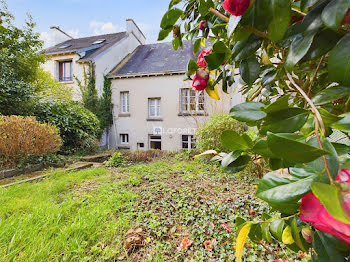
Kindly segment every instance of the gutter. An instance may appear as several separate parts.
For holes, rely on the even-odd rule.
[[[120,79],[137,78],[145,77],[160,76],[177,75],[182,75],[186,73],[186,71],[184,70],[182,71],[173,71],[163,72],[145,73],[130,74],[118,75],[109,75],[108,78],[113,79]]]

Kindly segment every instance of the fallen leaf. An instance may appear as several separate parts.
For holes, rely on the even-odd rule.
[[[211,246],[211,242],[212,241],[208,240],[204,242],[205,249],[209,251],[212,251],[213,249]]]
[[[225,223],[223,223],[222,226],[227,232],[227,233],[231,233],[230,227]]]
[[[189,248],[193,243],[193,241],[187,238],[184,238],[180,246],[182,248]]]

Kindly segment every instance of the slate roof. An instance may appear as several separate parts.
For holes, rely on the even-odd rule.
[[[45,55],[63,54],[70,53],[74,52],[83,54],[81,61],[86,60],[90,60],[94,58],[99,54],[125,37],[127,33],[125,32],[118,32],[120,33],[107,34],[81,38],[73,39],[63,42],[45,50]],[[94,42],[102,39],[106,40],[100,44],[93,44]],[[66,48],[59,48],[63,46],[69,46]]]
[[[127,60],[124,64],[117,66],[115,70],[112,70],[111,75],[113,77],[134,75],[153,74],[161,73],[178,72],[182,72],[186,71],[187,66],[189,59],[194,58],[193,51],[193,44],[188,41],[184,41],[183,49],[174,50],[171,43],[162,43],[143,45],[139,46],[134,52]]]

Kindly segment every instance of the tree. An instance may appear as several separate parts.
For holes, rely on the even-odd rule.
[[[112,112],[113,106],[111,102],[112,95],[111,84],[111,79],[110,79],[106,76],[104,76],[104,84],[102,96],[99,99],[98,107],[98,111],[97,115],[100,121],[100,125],[102,130],[103,130],[110,127],[113,123],[113,117]]]
[[[194,40],[194,54],[198,53],[202,45],[211,42],[210,47],[200,53],[198,61],[190,60],[188,64],[187,76],[196,91],[206,90],[209,96],[217,97],[216,86],[220,82],[225,93],[234,80],[234,72],[239,70],[241,79],[245,84],[239,91],[246,95],[246,102],[232,107],[230,116],[250,126],[256,126],[260,134],[254,141],[245,134],[241,135],[231,130],[224,131],[221,137],[222,145],[231,153],[214,157],[222,160],[222,166],[233,172],[241,171],[250,161],[264,158],[269,163],[271,171],[260,180],[256,195],[280,213],[280,218],[273,218],[267,214],[259,221],[235,220],[239,229],[236,247],[237,261],[241,261],[244,243],[247,237],[259,244],[266,242],[277,242],[285,244],[290,250],[307,252],[312,250],[313,261],[342,261],[349,256],[350,233],[350,203],[347,197],[350,179],[350,162],[348,158],[349,147],[343,144],[333,143],[328,139],[334,130],[342,131],[349,138],[350,116],[349,110],[350,98],[350,0],[254,0],[192,0],[186,1],[172,0],[161,22],[159,40],[163,40],[173,31],[173,49],[181,48],[183,39]]]
[[[39,35],[33,31],[35,25],[30,17],[23,28],[19,28],[14,25],[14,16],[10,14],[4,1],[2,0],[0,10],[0,95],[0,113],[5,115],[18,114],[25,112],[29,102],[34,93],[34,84],[40,65],[44,60],[44,57],[41,53],[42,47],[42,43],[39,38]]]

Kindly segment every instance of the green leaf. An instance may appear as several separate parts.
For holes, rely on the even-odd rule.
[[[278,134],[268,133],[268,145],[272,153],[289,162],[294,163],[305,163],[310,162],[325,154],[329,153],[326,151],[299,141],[297,141],[299,137],[295,135],[289,134]]]
[[[213,46],[212,52],[209,55],[205,56],[205,59],[208,65],[209,70],[213,70],[216,69],[221,66],[223,62],[227,59],[230,54],[230,49],[228,49],[224,43],[220,41],[217,41]]]
[[[278,99],[273,103],[269,105],[265,106],[264,111],[267,113],[272,113],[278,111],[279,111],[290,108],[289,107],[289,101],[288,103],[290,96],[288,95],[284,95]]]
[[[245,103],[234,106],[230,111],[230,116],[231,116],[239,121],[246,122],[254,122],[262,119],[266,117],[267,114],[260,109],[264,106],[264,104],[256,102],[247,102],[249,103]]]
[[[240,61],[247,58],[252,55],[260,48],[262,43],[262,39],[261,38],[254,35],[251,35],[247,40],[238,42],[233,48],[232,51],[232,56],[235,61]]]
[[[202,16],[204,17],[205,16],[209,13],[209,9],[210,7],[214,7],[214,5],[212,1],[213,0],[200,0],[200,4],[198,10],[201,15]]]
[[[350,224],[350,210],[345,206],[344,200],[342,196],[340,187],[336,185],[331,185],[323,183],[317,182],[312,182],[310,186],[312,191],[317,198],[321,203],[322,205],[327,211],[331,216],[340,221],[347,224]]]
[[[179,38],[175,38],[174,40],[173,38],[172,45],[174,50],[178,50],[181,44],[181,40]]]
[[[350,47],[350,32],[342,38],[331,52],[329,57],[328,64],[329,75],[330,79],[337,82],[341,85],[350,86],[350,51],[349,53]]]
[[[350,133],[350,112],[344,114],[339,116],[340,117],[342,117],[342,119],[338,121],[331,125],[331,127],[342,131],[348,133]]]
[[[241,155],[241,151],[238,151],[234,152],[230,152],[230,153],[225,155],[222,160],[221,163],[222,167],[226,168],[229,165],[233,162]]]
[[[270,14],[272,17],[272,19],[268,27],[269,37],[271,40],[277,42],[284,38],[283,37],[288,27],[290,22],[291,10],[291,4],[290,0],[270,0],[269,3],[270,10]]]
[[[348,145],[339,143],[332,143],[333,146],[336,151],[336,152],[338,156],[342,156],[348,154],[350,151],[350,147]]]
[[[298,227],[297,222],[297,218],[293,218],[291,225],[293,239],[294,239],[296,244],[302,251],[307,252],[308,249],[310,245],[305,241],[301,234],[301,228]]]
[[[226,149],[234,151],[235,150],[241,150],[243,151],[249,149],[250,147],[249,141],[247,141],[240,135],[236,132],[232,130],[226,130],[222,132],[221,139],[222,146],[223,145]]]
[[[292,43],[287,56],[286,65],[286,69],[290,72],[292,71],[294,67],[306,54],[311,46],[314,37],[316,33],[315,31],[307,32],[305,36],[294,39]]]
[[[172,27],[169,27],[171,28],[161,30],[159,33],[158,40],[156,41],[161,41],[167,38],[171,31],[172,31]]]
[[[307,14],[304,18],[301,24],[302,30],[303,31],[305,32],[312,31],[319,29],[323,24],[321,16],[324,8],[329,2],[329,0],[324,0],[326,1],[323,1],[316,6],[310,11]]]
[[[306,55],[302,58],[301,62],[313,60],[319,58],[324,55],[328,53],[335,46],[342,36],[342,35],[329,29],[325,29],[320,32],[318,32],[314,38],[313,42],[311,46]]]
[[[199,38],[195,41],[193,49],[193,54],[197,54],[200,50],[202,40],[203,39]]]
[[[279,111],[274,112],[268,114],[261,128],[261,132],[265,133],[268,131],[276,133],[292,133],[298,131],[302,127],[303,127],[307,120],[310,113],[306,110],[299,108],[290,108]]]
[[[305,10],[311,7],[316,4],[319,0],[301,0],[301,2],[300,7],[302,11],[307,11]]]
[[[270,150],[268,147],[267,142],[268,141],[264,140],[261,139],[256,143],[252,149],[252,150],[254,153],[262,156],[265,157],[277,158]]]
[[[350,0],[333,0],[323,9],[322,16],[322,20],[325,25],[335,31],[339,30],[339,29],[347,11],[350,7]]]
[[[330,241],[329,235],[320,231],[316,230],[315,234],[314,235],[313,247],[316,253],[315,255],[317,260],[313,259],[317,262],[343,262],[344,260],[344,256],[337,250],[336,245],[334,241]]]
[[[334,86],[330,87],[321,91],[314,96],[312,100],[316,105],[321,105],[326,104],[331,102],[342,98],[346,98],[350,96],[350,87],[346,86]]]
[[[239,157],[238,156],[237,160],[233,161],[231,164],[230,163],[226,169],[228,172],[235,173],[242,171],[251,161],[251,157],[247,155],[243,155]]]
[[[228,38],[232,38],[231,37],[238,25],[241,19],[241,16],[232,16],[234,15],[230,16],[230,19],[228,24],[227,25],[227,32]]]
[[[280,219],[276,219],[272,221],[270,225],[270,231],[273,237],[278,240],[280,241],[282,240],[282,236],[285,223],[284,220]]]
[[[196,73],[197,69],[199,68],[196,62],[192,59],[190,59],[187,66],[187,72],[189,76],[190,76]]]
[[[177,8],[175,8],[167,11],[163,17],[160,25],[162,29],[167,29],[170,27],[174,26],[174,25],[183,13],[183,11]]]
[[[257,58],[252,56],[252,57],[249,58],[245,60],[242,60],[239,67],[242,78],[247,84],[251,86],[259,76],[260,70],[260,65],[257,59]]]
[[[301,173],[289,173],[284,169],[279,170],[271,172],[265,175],[259,182],[259,183],[256,195],[259,198],[267,202],[272,206],[284,213],[292,213],[297,210],[298,210],[299,206],[298,202],[301,198],[301,197],[310,192],[310,184],[315,180],[319,179],[320,174]]]

